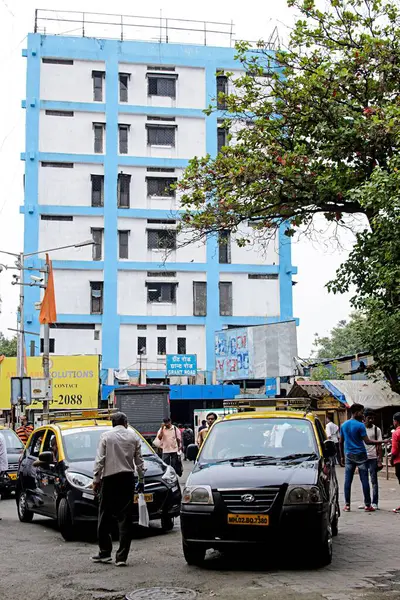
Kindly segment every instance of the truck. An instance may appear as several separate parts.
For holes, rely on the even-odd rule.
[[[139,385],[135,386],[128,385],[115,388],[110,397],[109,407],[117,409],[127,415],[129,424],[139,431],[147,441],[152,441],[160,427],[164,419],[170,417],[170,400],[169,395],[170,389],[168,385]]]

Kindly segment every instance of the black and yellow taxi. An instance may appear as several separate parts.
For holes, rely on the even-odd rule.
[[[50,424],[39,427],[30,436],[19,466],[16,491],[17,508],[19,519],[23,522],[31,521],[35,513],[56,519],[62,535],[66,541],[74,539],[79,525],[85,522],[97,521],[97,499],[92,489],[94,460],[101,434],[112,427],[109,415],[88,412],[77,416],[57,417]],[[166,532],[174,527],[174,517],[179,515],[181,496],[181,489],[174,469],[163,462],[145,440],[136,432],[141,439],[142,453],[145,463],[145,494],[150,520],[161,519],[161,526]],[[134,495],[135,507],[133,520],[138,521],[137,496]]]
[[[202,564],[207,549],[211,548],[223,551],[234,547],[240,552],[240,546],[259,546],[276,557],[281,550],[285,557],[290,553],[302,560],[306,557],[308,562],[317,566],[328,565],[332,559],[332,537],[337,534],[339,517],[338,488],[334,459],[335,445],[327,440],[321,423],[313,414],[302,411],[275,411],[239,413],[227,416],[213,425],[197,457],[194,468],[187,481],[183,492],[181,512],[181,525],[184,555],[188,564]],[[197,446],[188,448],[188,459],[196,458]]]
[[[5,442],[8,464],[8,470],[0,475],[0,494],[3,498],[8,497],[15,491],[16,487],[18,467],[19,461],[24,450],[24,445],[14,430],[1,425],[0,426],[0,434],[3,438]]]

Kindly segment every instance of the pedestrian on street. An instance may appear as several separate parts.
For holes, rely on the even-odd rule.
[[[393,424],[395,429],[392,434],[391,457],[391,465],[394,466],[396,475],[400,485],[400,412],[397,412],[393,417]],[[392,510],[396,513],[400,513],[400,506]]]
[[[33,430],[33,426],[30,424],[28,424],[28,420],[26,416],[22,415],[20,420],[21,424],[19,428],[17,428],[16,432],[18,436],[22,442],[25,446]]]
[[[198,435],[197,444],[200,448],[204,442],[207,436],[210,429],[214,423],[217,419],[218,418],[216,413],[212,412],[210,412],[206,417],[206,423],[207,425],[206,429],[199,429]]]
[[[160,446],[162,450],[162,460],[168,465],[172,466],[176,471],[180,471],[178,463],[178,453],[181,447],[181,435],[179,429],[174,425],[172,423],[170,418],[165,418],[162,425],[157,434],[157,437],[160,442]]]
[[[194,443],[194,435],[193,431],[190,426],[191,425],[185,425],[184,432],[183,430],[182,437],[182,445],[183,449],[184,459],[185,461],[187,458],[187,450],[188,446]]]
[[[0,479],[2,478],[5,472],[7,472],[8,468],[8,461],[6,443],[4,438],[2,434],[0,432]],[[1,517],[0,520],[2,520]]]
[[[363,422],[364,414],[364,406],[360,404],[353,404],[350,409],[352,418],[344,423],[341,428],[341,435],[340,439],[341,451],[341,455],[345,457],[345,481],[344,488],[345,502],[344,511],[348,513],[351,509],[351,488],[356,468],[358,469],[363,491],[365,508],[365,512],[374,512],[375,510],[371,505],[371,500],[368,469],[366,445],[371,445],[376,446],[381,445],[382,442],[369,439],[366,428]]]
[[[366,445],[367,457],[367,465],[372,488],[372,506],[375,510],[379,509],[378,505],[379,499],[378,469],[382,467],[382,445],[377,446]],[[375,415],[373,411],[367,409],[365,412],[365,425],[369,439],[382,442],[383,439],[381,429],[375,425]],[[364,509],[366,505],[360,505],[358,509]]]
[[[206,420],[202,420],[201,425],[198,429],[198,433],[203,430],[207,428],[207,422]]]
[[[99,496],[98,538],[99,546],[99,553],[91,558],[94,562],[107,563],[112,562],[112,531],[114,518],[118,520],[119,536],[119,548],[116,554],[116,566],[126,566],[131,543],[132,531],[134,487],[134,472],[136,467],[139,479],[136,488],[137,493],[144,493],[144,462],[141,451],[141,441],[139,437],[132,429],[128,428],[127,416],[122,411],[112,415],[112,430],[107,431],[101,435],[96,456],[94,468],[93,489]]]
[[[339,429],[338,425],[334,424],[333,417],[331,414],[326,414],[326,427],[325,429],[328,440],[334,442],[336,450],[336,459],[339,465],[341,463],[340,445],[339,441],[340,437]]]

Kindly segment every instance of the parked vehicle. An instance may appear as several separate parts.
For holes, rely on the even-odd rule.
[[[315,416],[301,411],[272,411],[233,414],[214,424],[200,451],[193,471],[187,481],[182,500],[181,523],[184,556],[188,564],[201,564],[208,548],[223,550],[234,546],[259,545],[275,556],[281,548],[286,555],[291,551],[300,561],[306,558],[315,566],[328,565],[332,559],[332,537],[338,533],[339,508],[337,480],[334,461],[335,448],[333,442],[327,441],[321,424]],[[199,448],[194,445],[188,447],[188,459],[195,459]]]
[[[82,416],[67,420],[56,419],[54,423],[40,427],[34,431],[29,440],[19,467],[16,494],[17,508],[20,521],[29,523],[35,514],[43,515],[57,520],[62,535],[67,541],[75,538],[79,524],[87,522],[96,522],[98,514],[97,500],[92,489],[94,460],[101,434],[111,428],[111,421],[100,417],[86,419]],[[178,516],[181,502],[181,491],[177,477],[173,468],[164,464],[146,441],[141,437],[146,470],[145,481],[145,494],[150,520],[161,519],[161,526],[165,531],[172,530],[174,523],[174,517]],[[137,495],[135,495],[134,522],[138,522]]]
[[[15,491],[17,478],[18,465],[21,455],[24,450],[24,446],[23,444],[15,432],[11,429],[1,426],[0,427],[0,435],[2,435],[5,441],[8,461],[8,470],[0,479],[0,494],[3,498],[8,497]]]

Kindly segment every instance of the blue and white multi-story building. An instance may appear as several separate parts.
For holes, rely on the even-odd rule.
[[[231,326],[252,325],[292,319],[292,268],[290,241],[283,232],[263,250],[256,244],[240,249],[231,235],[221,243],[212,235],[205,244],[181,245],[175,232],[179,211],[179,194],[169,187],[182,173],[191,157],[216,153],[226,139],[220,124],[225,112],[217,110],[207,117],[204,110],[229,83],[224,73],[241,71],[233,48],[157,41],[150,42],[63,36],[35,33],[29,35],[25,54],[27,62],[26,125],[24,218],[25,222],[24,253],[78,243],[93,237],[96,243],[93,247],[71,248],[52,253],[59,324],[51,329],[51,352],[58,354],[101,354],[103,369],[138,371],[139,356],[148,379],[156,380],[165,378],[165,353],[198,354],[198,368],[209,384],[214,378],[214,331]],[[40,300],[40,289],[26,286],[25,311],[25,330],[39,332],[38,312],[34,305]],[[26,266],[38,267],[45,256],[27,258]],[[32,337],[38,354],[40,350],[37,337]]]

